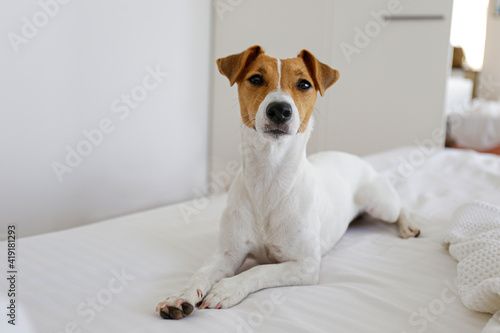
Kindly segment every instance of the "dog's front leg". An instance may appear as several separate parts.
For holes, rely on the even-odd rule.
[[[168,297],[159,303],[156,309],[164,319],[179,319],[190,314],[193,310],[195,305],[199,303],[210,289],[212,285],[224,277],[232,275],[240,265],[236,263],[229,257],[223,253],[216,253],[206,261],[202,267],[194,274],[182,290]]]
[[[271,264],[256,266],[244,272],[232,277],[222,279],[216,284],[212,288],[200,306],[200,309],[207,308],[213,308],[218,309],[231,307],[239,303],[251,293],[262,289],[281,286],[299,285],[316,284],[318,280],[320,264],[320,256],[313,256],[300,260],[283,262],[278,264]]]
[[[234,275],[236,271],[242,264],[248,253],[247,237],[248,233],[248,215],[241,212],[242,209],[238,210],[227,208],[222,216],[219,245],[214,255],[207,259],[202,266],[191,278],[182,290],[166,298],[157,305],[156,310],[164,319],[179,319],[190,314],[194,310],[194,306],[202,300],[215,283],[226,277]]]

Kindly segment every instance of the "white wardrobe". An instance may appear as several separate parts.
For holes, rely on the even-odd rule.
[[[423,143],[441,146],[444,140],[434,134],[444,128],[444,106],[446,82],[450,58],[449,38],[453,0],[434,1],[430,0],[315,0],[311,1],[291,0],[256,0],[250,1],[220,0],[215,2],[215,41],[214,54],[217,58],[240,52],[252,45],[259,43],[269,55],[281,58],[295,57],[301,49],[308,49],[321,61],[340,71],[340,79],[323,98],[319,97],[315,110],[316,126],[308,148],[308,154],[323,150],[340,150],[362,155],[378,152],[401,146]],[[238,152],[241,125],[236,86],[230,87],[227,79],[219,74],[214,62],[213,66],[214,74],[212,128],[210,163],[212,174],[224,170],[235,161],[240,161],[241,157]]]

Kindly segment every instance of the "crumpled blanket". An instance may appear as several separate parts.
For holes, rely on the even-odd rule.
[[[458,208],[453,215],[451,227],[444,236],[444,243],[449,245],[449,253],[458,261],[457,270],[457,288],[462,301],[467,309],[494,314],[492,318],[481,332],[486,333],[500,332],[500,207],[481,201],[473,201]]]

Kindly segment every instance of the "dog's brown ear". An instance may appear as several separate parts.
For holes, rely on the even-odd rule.
[[[216,61],[218,66],[219,72],[224,75],[229,79],[231,86],[236,82],[244,72],[244,69],[256,59],[258,55],[264,53],[263,49],[258,45],[256,45],[249,48],[243,52],[238,54],[231,55],[224,58],[220,58]]]
[[[302,58],[308,70],[312,77],[317,90],[320,92],[321,96],[323,96],[326,89],[333,85],[337,81],[339,77],[339,72],[320,62],[308,51],[304,49],[299,53],[298,57]]]

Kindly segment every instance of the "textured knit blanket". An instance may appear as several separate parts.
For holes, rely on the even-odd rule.
[[[479,201],[474,201],[462,206],[454,213],[450,230],[445,235],[444,242],[449,245],[449,253],[458,261],[457,270],[458,277],[457,282],[458,292],[463,303],[468,309],[493,314],[492,318],[484,329],[482,333],[500,332],[500,207]]]

